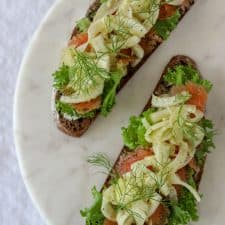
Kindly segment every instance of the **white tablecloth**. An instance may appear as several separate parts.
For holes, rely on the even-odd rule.
[[[19,169],[14,145],[12,129],[13,122],[12,118],[13,110],[13,100],[16,82],[17,80],[19,67],[26,48],[33,34],[49,7],[53,4],[54,0],[0,0],[0,225],[45,225],[32,203],[25,188]]]

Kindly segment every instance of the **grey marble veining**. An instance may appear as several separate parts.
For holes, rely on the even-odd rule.
[[[225,115],[224,87],[225,83],[225,46],[224,42],[225,30],[225,2],[221,0],[198,0],[191,10],[185,17],[170,37],[152,56],[120,93],[117,99],[117,103],[112,112],[107,118],[99,117],[84,136],[78,139],[68,137],[57,130],[53,121],[51,107],[51,99],[52,73],[58,66],[61,50],[65,45],[77,18],[82,17],[90,1],[67,0],[59,0],[52,9],[37,32],[29,48],[21,69],[17,90],[15,110],[15,137],[19,161],[23,177],[32,198],[43,217],[49,225],[71,225],[85,224],[78,211],[90,203],[91,197],[90,189],[95,184],[100,188],[106,175],[95,173],[95,170],[86,163],[87,156],[95,152],[103,152],[108,154],[112,160],[115,160],[122,146],[122,142],[120,128],[128,123],[130,115],[139,114],[144,106],[160,76],[165,65],[173,55],[180,54],[189,55],[195,59],[204,77],[210,79],[214,84],[214,88],[209,98],[207,115],[214,120],[219,133],[215,140],[217,149],[208,159],[201,187],[204,197],[200,206],[201,217],[198,225],[212,224],[223,225],[225,220],[224,210],[225,202],[223,171],[225,171],[225,156],[224,147],[225,123],[224,119]]]

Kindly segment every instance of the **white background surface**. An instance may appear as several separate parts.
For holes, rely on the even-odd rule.
[[[48,9],[55,0],[0,0],[0,225],[44,225],[43,221],[34,207],[28,195],[23,182],[21,176],[18,166],[15,149],[13,141],[12,127],[13,97],[20,64],[25,50],[34,32]]]

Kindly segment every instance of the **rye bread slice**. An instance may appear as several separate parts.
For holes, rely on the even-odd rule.
[[[157,48],[163,41],[163,39],[152,30],[143,38],[142,39],[140,45],[143,47],[144,51],[144,56],[141,62],[135,67],[134,68],[130,67],[128,68],[128,72],[126,76],[122,79],[120,84],[117,90],[117,93],[121,90],[124,85],[128,82],[139,68],[145,63],[148,58]],[[91,124],[96,118],[99,113],[98,111],[95,116],[96,117],[90,118],[83,118],[76,120],[69,120],[63,117],[63,115],[59,114],[56,111],[55,115],[55,119],[57,126],[60,130],[68,135],[75,137],[79,137],[85,133]],[[180,21],[194,3],[194,0],[184,0],[183,2],[178,8],[181,15],[180,19]],[[94,14],[100,6],[101,4],[99,0],[96,0],[89,8],[87,12],[86,16],[92,20]],[[78,31],[77,27],[75,27],[72,33],[71,40],[78,32]],[[55,100],[58,100],[61,94],[60,94],[58,90],[55,95]]]
[[[164,75],[167,73],[168,69],[172,69],[173,68],[177,65],[189,65],[191,66],[198,71],[199,71],[196,64],[194,60],[187,56],[181,55],[177,55],[172,58],[167,65],[164,70],[159,81],[154,90],[153,94],[157,96],[168,93],[171,90],[169,89],[173,86],[167,84],[163,79]],[[115,162],[112,171],[118,170],[117,169],[120,161],[124,158],[128,156],[133,153],[125,146],[122,149],[120,154]],[[164,214],[160,216],[160,222],[154,223],[151,225],[166,225],[169,214],[169,210],[165,206],[164,213]],[[195,175],[194,179],[196,183],[198,190],[203,172],[205,163],[204,162],[200,169]],[[151,106],[151,102],[152,98],[151,96],[143,110],[143,112],[150,108]],[[109,186],[109,182],[111,178],[109,174],[103,186],[102,191],[105,187]],[[188,168],[188,166],[185,167]]]

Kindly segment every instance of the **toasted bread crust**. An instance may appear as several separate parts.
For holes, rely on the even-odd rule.
[[[194,60],[187,56],[181,55],[177,55],[172,58],[169,62],[165,68],[159,81],[155,88],[154,92],[154,95],[160,95],[164,94],[168,92],[172,86],[170,86],[166,85],[163,79],[164,75],[167,73],[168,69],[171,69],[177,65],[189,65],[199,71],[196,64]],[[121,151],[121,152],[116,161],[113,167],[113,170],[116,170],[117,168],[118,163],[125,157],[132,153],[128,148],[124,146]],[[167,219],[169,215],[169,209],[165,210],[165,214],[160,216],[160,222],[156,222],[151,225],[166,225],[167,223]],[[204,168],[204,164],[203,164],[199,171],[196,174],[194,178],[197,186],[198,189],[199,187]],[[145,111],[151,107],[151,98],[152,100],[151,96],[150,98],[143,110],[144,111]],[[111,178],[109,174],[106,180],[102,189],[103,191],[103,188],[108,186]]]
[[[164,40],[153,31],[151,30],[143,39],[142,37],[141,43],[140,43],[143,48],[145,52],[144,58],[142,60],[137,66],[133,68],[131,67],[128,68],[128,72],[126,76],[122,79],[119,87],[118,88],[117,92],[119,92],[122,88],[133,76],[138,69],[145,63],[148,58],[157,48],[163,41]],[[56,123],[58,128],[62,131],[68,135],[75,137],[79,137],[85,133],[91,124],[95,119],[99,113],[96,113],[96,116],[93,118],[87,118],[75,120],[69,120],[65,119],[62,115],[57,115],[55,118]],[[181,19],[191,7],[194,3],[194,0],[184,0],[182,4],[182,5],[179,6],[179,10],[181,14]],[[93,18],[93,15],[101,5],[99,0],[96,0],[89,8],[86,15],[91,19]],[[78,32],[77,27],[75,27],[72,33],[71,40],[73,36],[75,36]],[[56,98],[57,100],[57,95],[60,93],[56,93]]]

